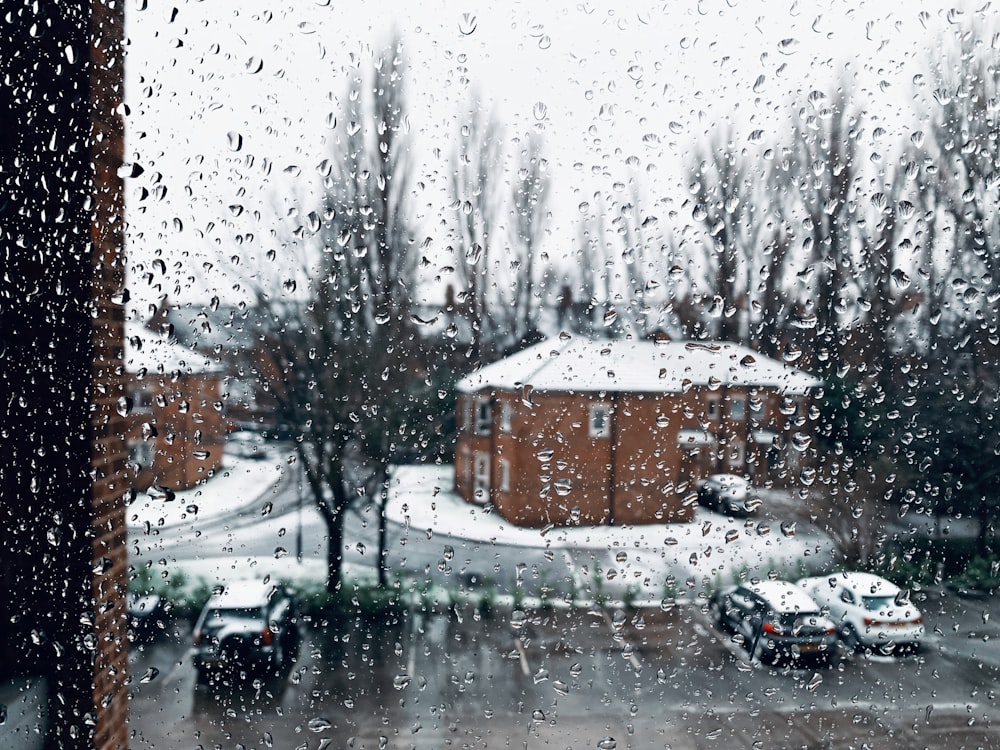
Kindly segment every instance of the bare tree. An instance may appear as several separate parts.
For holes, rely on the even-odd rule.
[[[486,112],[477,97],[472,97],[467,120],[460,125],[460,132],[452,158],[451,188],[457,215],[456,281],[462,287],[460,307],[469,320],[472,338],[470,355],[473,360],[494,358],[504,346],[499,339],[509,332],[514,313],[509,306],[500,303],[504,279],[500,258],[501,218],[505,209],[503,130],[494,114]]]
[[[521,140],[516,174],[511,191],[511,203],[513,216],[512,227],[513,238],[520,251],[513,281],[513,304],[517,317],[514,324],[514,333],[519,341],[529,342],[540,338],[538,312],[541,305],[536,278],[539,261],[539,248],[545,229],[548,213],[547,207],[550,184],[541,138],[530,131]]]
[[[719,339],[749,343],[750,292],[749,277],[754,260],[760,256],[757,246],[761,227],[755,184],[760,182],[745,151],[738,150],[729,131],[721,130],[715,133],[705,148],[697,150],[689,170],[691,190],[696,200],[691,216],[703,225],[706,235],[706,269],[709,287],[714,295],[713,312],[718,321],[716,334]]]
[[[322,203],[317,211],[292,213],[296,223],[283,250],[296,265],[279,288],[258,284],[258,304],[265,333],[264,360],[259,368],[262,384],[274,397],[278,418],[301,434],[295,448],[305,481],[328,529],[328,589],[340,588],[345,512],[363,497],[378,505],[380,522],[380,583],[385,584],[384,545],[387,466],[398,439],[407,433],[419,368],[415,368],[409,307],[413,268],[406,206],[410,175],[406,137],[402,43],[397,37],[374,61],[370,73],[359,70],[346,97],[349,108],[328,161]],[[311,233],[320,240],[318,249],[303,242]],[[299,280],[308,288],[299,292]]]

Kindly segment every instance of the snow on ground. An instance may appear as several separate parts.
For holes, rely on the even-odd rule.
[[[814,529],[797,531],[782,523],[730,518],[698,507],[692,523],[624,526],[521,528],[510,524],[487,506],[470,505],[453,492],[453,467],[449,465],[396,466],[391,486],[387,517],[412,529],[497,544],[538,548],[587,550],[596,563],[622,585],[632,583],[652,593],[663,589],[666,578],[673,575],[680,589],[690,577],[700,585],[706,579],[729,583],[743,570],[760,576],[772,571],[795,578],[807,572],[823,572],[833,565],[833,547],[828,537]]]
[[[386,516],[416,533],[460,538],[478,544],[540,548],[572,554],[583,570],[577,573],[582,582],[598,573],[607,580],[609,591],[622,591],[631,585],[644,599],[657,602],[674,591],[730,583],[743,571],[762,576],[773,571],[785,577],[824,572],[832,567],[833,555],[829,538],[812,528],[791,533],[779,523],[729,518],[697,507],[693,523],[628,526],[521,528],[509,523],[489,508],[468,504],[453,492],[453,467],[449,465],[414,465],[394,467]],[[197,528],[199,523],[261,505],[287,466],[286,456],[273,448],[259,461],[226,456],[223,467],[203,485],[169,496],[160,492],[140,493],[128,509],[129,524],[139,533],[146,526],[162,529],[179,524]],[[171,565],[171,569],[183,569],[188,578],[212,581],[271,576],[314,588],[324,580],[325,560],[313,558],[299,562],[293,554],[279,550],[267,557],[214,556]],[[345,571],[352,580],[365,580],[375,575],[370,570],[349,565]],[[306,505],[306,523],[322,523],[317,512]],[[244,543],[255,533],[251,527],[237,531]]]
[[[254,460],[236,458],[226,454],[222,466],[202,484],[188,490],[176,492],[155,489],[139,493],[127,509],[128,525],[132,527],[152,526],[170,526],[186,522],[200,521],[232,514],[268,492],[281,477],[285,464],[272,452],[266,459]]]

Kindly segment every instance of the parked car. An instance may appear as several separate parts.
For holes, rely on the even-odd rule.
[[[821,613],[819,605],[801,588],[788,581],[770,580],[734,586],[716,592],[710,600],[710,611],[721,629],[734,635],[752,657],[762,662],[776,663],[781,660],[830,662],[838,652],[838,638],[834,623]]]
[[[858,572],[845,572],[826,576],[805,578],[798,583],[817,603],[827,608],[845,645],[850,649],[868,648],[890,653],[897,647],[919,648],[924,631],[922,614],[898,586],[874,574]]]
[[[299,648],[298,607],[294,594],[271,583],[253,580],[230,583],[213,595],[204,608],[194,628],[192,658],[200,682],[206,682],[210,673],[228,670],[238,674],[263,673],[278,673],[296,657]]]
[[[704,507],[730,515],[752,515],[760,505],[760,499],[749,481],[744,477],[732,474],[715,474],[700,482],[698,486],[698,500]]]
[[[226,449],[238,457],[253,460],[262,460],[267,458],[267,443],[264,437],[257,433],[240,431],[229,434]]]

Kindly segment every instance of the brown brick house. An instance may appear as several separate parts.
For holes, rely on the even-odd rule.
[[[127,327],[126,365],[130,386],[128,445],[130,464],[135,474],[134,488],[143,489],[155,485],[177,490],[193,487],[221,465],[226,433],[223,411],[223,367],[220,363],[146,327],[129,323]]]
[[[811,460],[811,434],[807,413],[811,392],[822,383],[815,378],[736,344],[636,341],[596,341],[567,337],[543,342],[473,373],[458,384],[455,490],[470,503],[489,503],[510,522],[527,527],[576,523],[627,524],[687,521],[693,516],[692,491],[697,480],[717,471],[746,475],[758,484],[783,484],[797,477],[800,468]]]

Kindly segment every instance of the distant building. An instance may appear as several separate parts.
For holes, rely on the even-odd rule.
[[[143,326],[130,323],[126,325],[126,349],[125,362],[129,386],[125,410],[130,421],[127,440],[129,463],[135,473],[134,487],[142,490],[154,485],[176,490],[190,489],[221,466],[226,432],[223,410],[223,368],[220,362],[181,345],[175,340]]]
[[[696,480],[718,471],[745,475],[759,485],[791,481],[811,459],[811,425],[807,415],[811,392],[821,384],[820,380],[736,344],[622,340],[596,341],[570,337],[542,342],[469,375],[458,384],[455,489],[468,502],[491,505],[505,518],[516,525],[541,527],[550,524],[633,524],[687,521],[693,516],[692,496]]]

